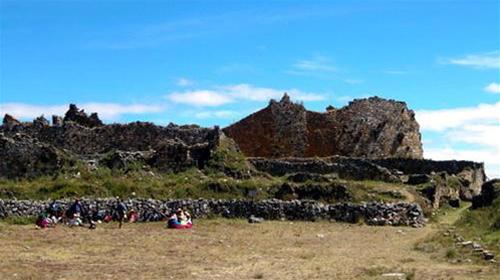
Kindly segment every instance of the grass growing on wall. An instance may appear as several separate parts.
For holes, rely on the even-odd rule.
[[[35,199],[47,199],[80,196],[105,197],[116,196],[129,197],[134,193],[138,197],[165,199],[172,198],[245,198],[250,190],[258,190],[259,197],[264,198],[268,197],[268,190],[281,182],[280,178],[257,176],[246,179],[236,179],[227,176],[223,173],[214,171],[206,172],[193,168],[177,173],[158,173],[154,171],[139,171],[127,172],[105,168],[100,168],[93,171],[84,170],[62,173],[56,176],[44,176],[33,179],[8,180],[0,179],[0,198]]]

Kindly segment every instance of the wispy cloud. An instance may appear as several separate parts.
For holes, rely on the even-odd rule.
[[[343,80],[346,84],[350,84],[352,85],[356,84],[360,84],[364,82],[363,80],[355,79],[345,79]]]
[[[407,71],[401,70],[387,70],[383,71],[383,73],[393,75],[402,75],[407,74]]]
[[[201,119],[215,118],[220,119],[231,119],[240,116],[240,113],[236,111],[228,110],[221,110],[219,111],[204,111],[196,113],[195,112],[195,117]]]
[[[492,93],[500,93],[500,84],[493,82],[494,83],[491,83],[487,86],[484,88],[484,91]]]
[[[297,61],[291,65],[290,69],[286,70],[285,73],[293,75],[304,76],[309,76],[321,78],[333,78],[338,69],[332,64],[331,59],[325,56],[320,55],[316,55],[308,59],[301,59]]]
[[[439,61],[447,64],[451,64],[469,67],[477,69],[500,69],[500,51],[493,51],[489,52],[477,54],[469,54],[462,57],[452,58],[439,59]]]
[[[157,113],[164,110],[164,106],[159,105],[137,104],[100,103],[81,103],[83,104],[76,104],[87,112],[97,112],[102,119],[112,121],[117,120],[124,115],[131,114],[138,114]],[[31,119],[42,115],[46,116],[57,115],[64,115],[68,109],[68,105],[40,105],[21,103],[5,103],[0,105],[0,115],[10,114],[19,119]]]
[[[333,65],[331,65],[330,59],[324,56],[319,56],[319,55],[309,59],[307,59],[299,60],[291,66],[295,69],[299,71],[312,71],[329,72],[333,72],[337,70]]]
[[[302,8],[284,9],[251,10],[235,11],[212,14],[198,14],[195,16],[180,18],[169,21],[152,23],[141,25],[128,26],[120,29],[115,27],[111,30],[106,30],[99,34],[95,34],[95,39],[87,45],[87,47],[114,50],[122,50],[144,48],[150,48],[172,43],[210,36],[218,36],[229,33],[239,33],[244,29],[248,29],[271,24],[290,23],[288,22],[304,20],[311,18],[329,17],[350,12],[350,9],[332,8],[314,8],[306,9]]]
[[[186,78],[180,77],[182,78],[177,79],[176,84],[181,87],[185,87],[190,86],[194,84],[194,81],[191,80]]]
[[[416,118],[419,123],[424,136],[425,148],[424,146],[425,157],[438,160],[451,159],[473,160],[474,161],[485,162],[488,176],[492,177],[496,176],[500,176],[500,113],[500,102],[493,104],[481,104],[475,107],[471,107],[437,110],[421,110],[416,112]],[[432,139],[425,139],[426,136]]]
[[[321,94],[306,92],[293,88],[289,89],[276,89],[272,88],[258,87],[248,84],[238,84],[234,85],[228,85],[215,87],[211,89],[198,90],[179,92],[175,92],[166,96],[167,99],[175,103],[197,106],[217,106],[240,101],[266,101],[279,98],[286,92],[290,95],[292,99],[302,101],[317,101],[324,100],[325,96]]]

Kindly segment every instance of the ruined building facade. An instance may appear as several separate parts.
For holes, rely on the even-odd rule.
[[[374,97],[364,99],[354,100],[344,107],[337,110],[330,106],[326,112],[322,113],[307,110],[300,104],[293,103],[287,94],[278,102],[272,99],[267,107],[222,130],[226,135],[234,139],[244,154],[251,157],[322,157],[335,155],[376,159],[381,158],[414,158],[419,159],[423,157],[421,138],[418,125],[413,111],[407,108],[406,103]]]

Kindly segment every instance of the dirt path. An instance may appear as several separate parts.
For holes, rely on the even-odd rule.
[[[0,225],[0,279],[216,279],[398,279],[380,276],[384,273],[403,272],[411,279],[495,279],[493,266],[470,264],[457,264],[431,259],[429,254],[414,250],[414,244],[436,231],[435,225],[420,229],[401,227],[376,227],[324,222],[266,222],[262,224],[247,224],[244,220],[200,220],[191,231],[165,230],[163,224],[157,223],[127,225],[119,231],[114,224],[102,226],[93,231],[82,228],[59,228],[47,230],[36,230],[31,226]]]

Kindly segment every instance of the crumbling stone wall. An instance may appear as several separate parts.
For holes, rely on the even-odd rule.
[[[337,110],[331,107],[324,113],[307,111],[302,105],[291,102],[287,94],[278,102],[272,100],[267,107],[224,129],[225,133],[235,140],[245,155],[253,157],[309,157],[318,156],[322,157],[336,155],[370,158],[422,158],[423,154],[419,126],[415,119],[414,112],[408,109],[405,103],[376,97],[365,99],[354,100],[344,107]]]
[[[274,149],[272,152],[274,155],[279,156],[280,152],[284,150],[288,152],[291,156],[300,156],[306,153],[307,147],[307,136],[306,113],[305,108],[301,105],[293,104],[288,95],[285,94],[280,102],[277,102],[271,99],[269,107],[273,116],[273,119],[275,123],[275,134],[272,140]],[[288,141],[281,141],[285,139]]]
[[[422,210],[418,204],[401,202],[397,203],[379,203],[375,202],[362,204],[341,203],[337,204],[323,204],[316,201],[303,200],[283,201],[274,199],[255,202],[247,200],[169,200],[165,201],[150,199],[129,199],[124,201],[128,208],[138,211],[142,221],[157,221],[165,219],[167,213],[171,213],[180,207],[189,210],[194,218],[202,218],[217,215],[229,218],[246,218],[253,215],[270,220],[280,220],[284,219],[313,221],[318,220],[333,220],[343,222],[355,223],[361,220],[370,225],[399,225],[419,227],[425,225],[426,221]],[[0,218],[11,216],[36,216],[49,206],[49,201],[13,200],[0,200]],[[83,199],[82,203],[89,212],[98,209],[112,209],[115,204],[115,199]],[[71,200],[61,200],[61,204],[65,207],[70,206]]]
[[[67,163],[72,160],[67,154],[47,144],[42,143],[23,134],[15,134],[10,137],[5,136],[3,133],[0,133],[0,177],[4,177],[13,178],[19,176],[19,174],[30,174],[30,176],[35,176],[53,173],[61,169]]]
[[[419,159],[376,159],[354,158],[335,156],[331,157],[319,158],[285,158],[277,159],[255,158],[247,159],[254,165],[257,170],[268,173],[275,176],[282,176],[286,174],[301,173],[334,174],[342,179],[357,180],[376,180],[380,181],[409,183],[414,184],[410,181],[421,177],[425,179],[415,184],[427,183],[432,180],[432,176],[436,173],[443,173],[449,177],[454,177],[459,184],[457,188],[460,198],[464,200],[472,200],[473,196],[477,195],[481,192],[481,188],[486,178],[484,171],[484,164],[470,161],[439,161]],[[456,196],[448,195],[451,198]]]
[[[57,154],[64,154],[89,161],[96,162],[101,162],[108,166],[119,166],[134,158],[140,158],[141,161],[159,169],[176,171],[191,166],[203,167],[210,158],[212,151],[218,146],[220,133],[219,127],[209,128],[204,128],[194,125],[179,126],[172,124],[165,126],[158,126],[151,123],[137,122],[126,124],[116,124],[104,125],[95,113],[89,116],[72,104],[62,121],[60,117],[54,116],[52,125],[42,116],[31,122],[19,122],[11,116],[6,115],[0,128],[4,145],[0,146],[0,158],[5,163],[0,165],[0,177],[10,177],[33,176],[55,172],[60,167],[59,160],[44,161],[44,157],[51,159]],[[41,161],[18,160],[12,157],[16,155],[23,159],[32,158],[37,158]],[[109,157],[108,153],[115,153],[114,163],[105,160]],[[129,153],[139,153],[132,158]],[[32,164],[38,161],[42,164]],[[42,165],[47,162],[47,166]]]
[[[398,170],[405,174],[427,174],[443,172],[448,174],[457,176],[460,180],[463,186],[461,192],[469,201],[474,195],[478,195],[481,191],[481,187],[486,179],[484,168],[484,163],[480,163],[476,162],[459,160],[449,160],[439,161],[420,159],[405,159],[391,158],[389,159],[376,159],[372,162],[389,169]]]
[[[401,182],[400,177],[388,169],[373,163],[370,160],[361,158],[351,158],[335,156],[334,157],[316,158],[285,158],[277,159],[255,158],[248,159],[254,166],[257,170],[265,172],[275,176],[282,176],[286,174],[299,173],[334,174],[342,179],[357,180],[375,180],[391,182]]]

